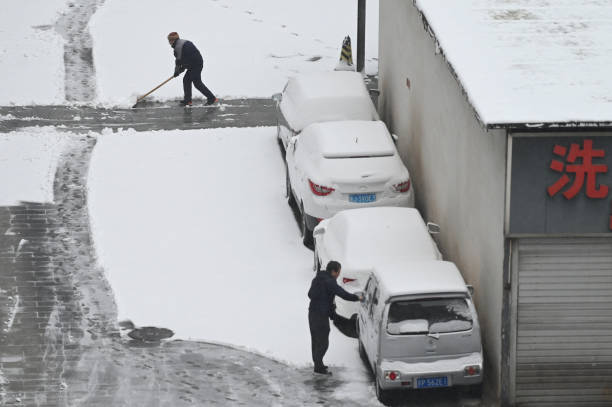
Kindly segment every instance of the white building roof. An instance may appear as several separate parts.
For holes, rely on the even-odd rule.
[[[600,125],[612,123],[612,77],[610,70],[612,63],[612,5],[611,1],[585,0],[556,0],[551,2],[542,0],[416,0],[416,5],[428,22],[441,50],[467,94],[469,100],[483,124],[492,127],[514,124],[547,124]]]
[[[374,272],[385,296],[384,300],[391,297],[405,295],[425,294],[448,293],[468,293],[465,282],[455,264],[451,262],[431,260],[429,261],[411,261],[390,263],[376,266]]]
[[[314,123],[305,128],[302,133],[302,137],[312,137],[318,151],[320,151],[325,158],[340,158],[374,156],[391,156],[395,154],[395,146],[387,129],[385,124],[380,121],[342,121],[338,122],[332,122]]]
[[[311,123],[327,121],[348,120],[378,120],[378,115],[370,97],[360,73],[344,71],[323,72],[299,75],[289,79],[283,94],[283,98],[280,103],[280,108],[286,120],[293,130],[300,131]]]

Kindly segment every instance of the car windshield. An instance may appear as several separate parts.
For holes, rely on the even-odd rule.
[[[472,317],[467,303],[465,298],[436,298],[432,299],[423,299],[391,302],[389,309],[387,327],[387,332],[393,335],[428,334],[456,332],[470,330],[472,327]]]

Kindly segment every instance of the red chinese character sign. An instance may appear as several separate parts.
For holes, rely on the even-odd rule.
[[[555,235],[612,234],[612,132],[598,134],[584,132],[572,136],[567,133],[548,133],[540,135],[529,133],[512,135],[512,141],[509,208],[507,230],[508,235]]]
[[[550,165],[550,169],[563,174],[557,182],[547,188],[549,196],[553,197],[562,189],[572,181],[568,175],[572,173],[574,177],[572,185],[563,192],[563,196],[567,199],[573,199],[582,189],[586,179],[586,188],[585,192],[587,197],[593,199],[602,199],[608,196],[609,189],[607,185],[599,185],[597,182],[597,175],[601,173],[607,173],[609,167],[605,164],[593,164],[593,158],[605,158],[605,152],[601,149],[593,149],[593,140],[586,139],[583,144],[583,149],[578,144],[572,143],[568,155],[566,147],[558,144],[554,146],[553,153],[558,156],[565,157],[566,163],[553,159]]]

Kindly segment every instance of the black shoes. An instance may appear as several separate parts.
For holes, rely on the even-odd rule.
[[[327,366],[322,366],[324,367],[315,367],[314,370],[315,373],[326,375],[332,375],[332,373],[328,370]]]
[[[191,107],[193,102],[189,101],[182,100],[179,102],[181,106],[187,107]]]
[[[206,103],[204,104],[207,106],[213,105],[214,104],[218,102],[218,98],[213,98],[215,99],[208,99]]]

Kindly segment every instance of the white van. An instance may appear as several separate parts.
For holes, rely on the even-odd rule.
[[[479,322],[469,289],[455,265],[450,262],[434,260],[378,265],[369,277],[364,291],[365,299],[360,305],[356,322],[360,352],[374,372],[376,391],[379,400],[385,404],[390,390],[432,388],[458,386],[470,386],[470,391],[479,393],[483,377],[483,357]]]

